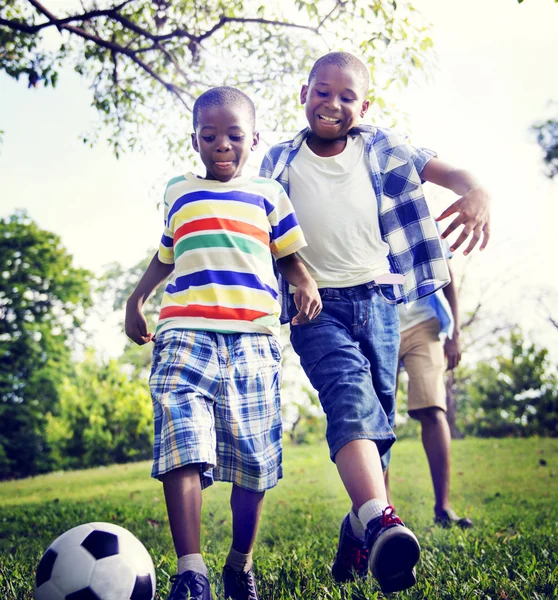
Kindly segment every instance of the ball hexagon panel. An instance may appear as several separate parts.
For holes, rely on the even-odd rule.
[[[93,571],[89,586],[101,599],[129,600],[135,584],[136,574],[124,561],[120,555],[115,555],[96,561]]]
[[[53,567],[50,580],[63,594],[67,595],[88,586],[96,561],[89,552],[80,546],[65,548],[59,553]]]

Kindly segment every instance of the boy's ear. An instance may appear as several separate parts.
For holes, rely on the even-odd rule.
[[[198,152],[199,152],[199,147],[197,138],[196,133],[192,133],[191,135],[192,145],[195,151]]]
[[[259,142],[259,132],[255,131],[254,130],[252,143],[251,147],[251,151],[254,151],[256,148]]]
[[[365,100],[362,105],[360,116],[361,118],[364,117],[369,108],[370,104],[370,102],[369,100]]]
[[[305,104],[307,99],[308,85],[304,84],[301,89],[300,96],[300,101],[303,106]]]

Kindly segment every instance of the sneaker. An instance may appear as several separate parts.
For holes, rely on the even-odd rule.
[[[473,527],[473,522],[469,518],[463,517],[460,518],[451,508],[447,510],[435,511],[435,518],[434,520],[435,524],[439,525],[446,528],[450,528],[452,525],[456,525],[462,529],[468,529]]]
[[[212,600],[212,596],[208,579],[200,573],[193,571],[187,571],[179,575],[171,576],[170,580],[173,584],[167,600]]]
[[[258,600],[256,584],[252,570],[246,571],[236,571],[229,566],[225,566],[223,570],[223,577],[225,600],[230,598],[233,600]]]
[[[350,525],[350,518],[347,514],[341,525],[338,548],[334,563],[332,567],[332,573],[335,580],[339,583],[355,580],[357,578],[365,578],[368,571],[368,562],[370,550],[364,541],[354,536]]]
[[[369,522],[366,531],[366,543],[370,549],[369,568],[377,580],[384,594],[403,590],[413,586],[416,582],[415,566],[420,556],[420,546],[417,539],[412,531],[408,529],[396,514],[392,506],[387,506],[381,516]]]

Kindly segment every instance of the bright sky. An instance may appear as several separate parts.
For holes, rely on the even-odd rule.
[[[485,252],[466,259],[457,254],[453,267],[459,274],[466,266],[469,288],[464,307],[473,303],[491,278],[508,283],[494,286],[493,309],[521,322],[538,341],[550,347],[558,358],[558,331],[550,329],[537,314],[536,296],[542,288],[553,290],[554,314],[558,316],[558,281],[556,274],[556,224],[558,220],[558,184],[542,177],[541,152],[528,131],[532,123],[550,114],[549,100],[558,100],[558,80],[556,68],[556,33],[558,29],[558,5],[552,0],[526,0],[520,5],[514,0],[471,0],[462,3],[445,0],[414,0],[414,4],[433,25],[433,37],[438,58],[431,81],[417,81],[399,100],[401,108],[408,113],[413,143],[435,149],[444,161],[471,170],[493,193],[493,239]],[[162,217],[156,205],[166,179],[175,174],[160,156],[130,155],[117,161],[102,142],[92,149],[80,142],[79,133],[88,131],[96,119],[86,85],[72,72],[63,74],[56,89],[27,89],[25,81],[16,82],[0,75],[0,129],[5,129],[4,142],[0,148],[0,216],[7,216],[17,208],[25,208],[40,227],[58,233],[77,264],[99,273],[105,264],[116,260],[129,267],[139,260],[160,238]],[[96,346],[117,355],[125,339],[117,332],[120,322],[108,319],[108,324],[90,323],[97,336]],[[450,192],[430,193],[436,214],[454,198]],[[62,5],[60,0],[50,0],[52,10]]]

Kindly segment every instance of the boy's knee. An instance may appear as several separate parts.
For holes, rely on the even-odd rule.
[[[419,421],[423,424],[437,424],[445,420],[446,420],[446,416],[445,411],[438,407],[429,407],[424,409],[409,411],[409,416],[414,419]]]

